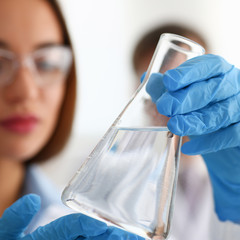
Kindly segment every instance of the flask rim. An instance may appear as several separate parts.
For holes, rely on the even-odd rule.
[[[160,40],[165,40],[168,41],[172,48],[178,51],[185,53],[191,53],[189,52],[195,53],[199,53],[197,54],[202,55],[205,53],[205,49],[198,43],[188,38],[184,37],[183,36],[171,33],[164,33],[160,35]],[[190,49],[187,49],[176,44],[177,43],[173,43],[175,42],[173,41],[182,43],[185,45],[189,46]],[[158,41],[160,42],[162,41]]]

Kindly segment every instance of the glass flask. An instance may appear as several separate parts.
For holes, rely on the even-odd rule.
[[[196,56],[204,54],[204,49],[198,44],[186,38],[173,34],[166,33],[161,36],[143,81],[129,102],[77,172],[63,192],[62,197],[62,201],[69,207],[89,216],[115,226],[143,237],[146,239],[166,239],[168,235],[172,216],[174,197],[176,188],[181,142],[181,137],[175,135],[168,130],[167,125],[168,118],[158,113],[155,106],[145,88],[151,74],[165,71],[176,67],[186,60]]]

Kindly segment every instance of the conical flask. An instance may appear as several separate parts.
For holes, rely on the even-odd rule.
[[[168,118],[158,113],[148,94],[145,89],[149,78],[151,74],[159,72],[163,73],[167,70],[176,67],[188,59],[200,55],[204,54],[204,49],[198,44],[186,38],[173,34],[166,33],[161,36],[145,76],[144,80],[134,95],[106,133],[83,164],[65,189],[62,195],[62,201],[69,207],[87,215],[143,237],[147,239],[166,239],[169,232],[172,215],[174,198],[177,180],[179,160],[181,141],[181,137],[175,135],[170,132],[167,127]]]

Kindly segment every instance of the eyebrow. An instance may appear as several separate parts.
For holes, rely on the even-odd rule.
[[[46,43],[39,44],[33,48],[37,50],[38,49],[39,49],[47,47],[55,46],[59,46],[63,45],[62,43],[50,42],[46,42]],[[11,48],[8,43],[0,39],[0,48],[9,49]]]
[[[35,48],[36,50],[39,49],[47,47],[60,46],[64,45],[62,43],[50,42],[45,42],[47,43],[38,44]]]

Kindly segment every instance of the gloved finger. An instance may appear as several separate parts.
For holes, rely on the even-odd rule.
[[[29,194],[24,196],[15,202],[15,203],[5,210],[0,221],[0,239],[7,239],[9,240],[18,238],[26,228],[34,216],[39,210],[41,201],[40,202],[40,197],[34,194]]]
[[[177,115],[171,118],[168,122],[168,126],[169,130],[173,132],[174,134],[183,136],[188,135],[198,135],[205,134],[216,131],[221,128],[223,128],[240,121],[240,104],[239,106],[240,98],[240,92],[239,94],[229,98],[223,101],[208,106],[197,111],[182,115]]]
[[[150,77],[146,86],[146,90],[149,94],[151,97],[153,102],[155,103],[160,96],[166,91],[166,89],[163,84],[162,77],[163,79],[163,75],[160,73],[152,73]]]
[[[221,129],[215,132],[203,135],[197,136],[196,136],[188,142],[184,143],[181,149],[184,154],[191,155],[206,154],[219,151],[225,149],[232,148],[240,146],[240,123],[237,123],[222,129]],[[236,159],[239,164],[239,158],[237,157]]]
[[[229,72],[207,80],[195,83],[185,88],[179,90],[175,92],[166,92],[160,97],[156,103],[158,111],[162,114],[168,116],[173,116],[177,114],[183,114],[197,110],[202,108],[206,106],[210,103],[215,103],[221,101],[230,97],[237,94],[240,90],[240,81],[239,83],[240,75],[240,71],[235,68]]]
[[[204,80],[224,74],[232,69],[233,65],[229,64],[226,60],[219,56],[210,54],[207,54],[190,59],[185,62],[176,68],[169,70],[164,74],[163,79],[164,84],[166,88],[170,91],[175,91],[185,87],[195,82],[199,82]]]
[[[100,235],[96,237],[91,237],[88,239],[93,240],[144,240],[144,239],[138,236],[133,234],[117,228],[111,227],[106,231],[106,232],[101,235]]]
[[[67,240],[74,240],[80,236],[86,237],[99,235],[103,233],[107,230],[107,225],[104,223],[84,215],[80,214],[71,214],[62,217],[42,227],[40,227],[31,234],[27,235],[23,240],[30,240],[34,239],[39,240],[43,240],[47,239],[56,240],[62,239]]]

